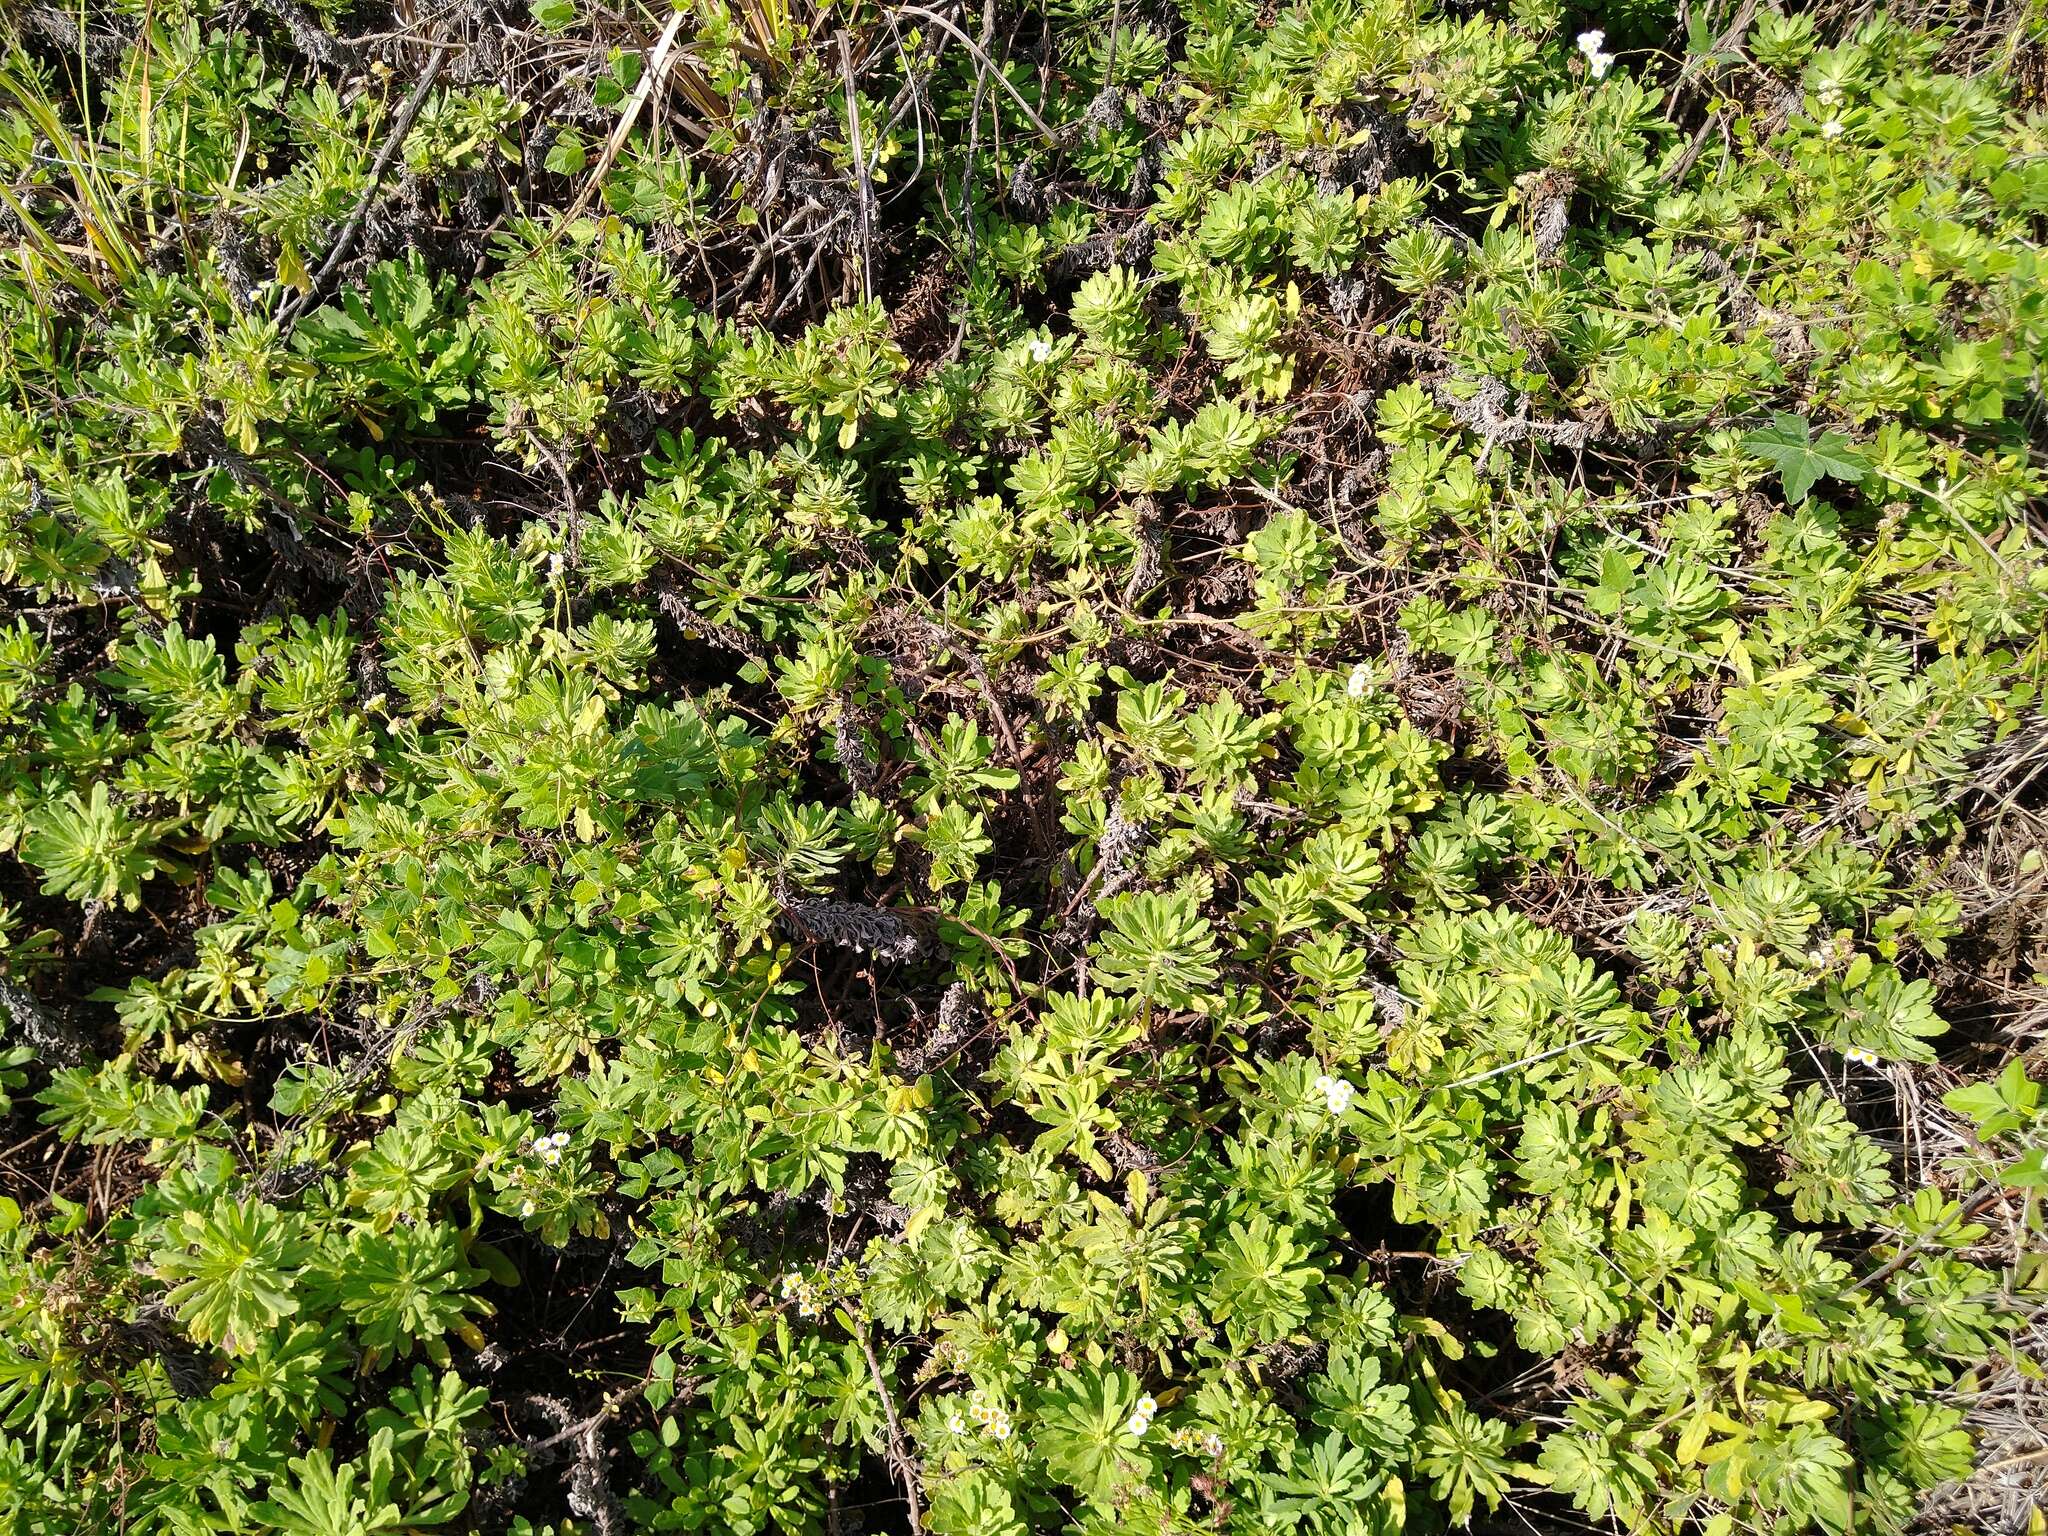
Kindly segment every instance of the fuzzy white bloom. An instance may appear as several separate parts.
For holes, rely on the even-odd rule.
[[[1840,137],[1844,130],[1844,126],[1840,118],[1831,118],[1820,127],[1821,136],[1825,139],[1832,140]]]
[[[966,1422],[964,1418],[959,1412],[955,1411],[949,1415],[946,1421],[946,1426],[949,1432],[955,1435],[960,1435],[966,1432]]]
[[[1012,1432],[1012,1426],[1006,1414],[1000,1414],[987,1425],[986,1432],[989,1436],[999,1441],[1007,1440]]]
[[[1050,341],[1043,339],[1034,339],[1027,345],[1027,352],[1032,361],[1042,363],[1049,361],[1053,352],[1053,346]]]
[[[1851,1047],[1844,1050],[1844,1058],[1849,1062],[1871,1067],[1879,1065],[1880,1058],[1873,1052],[1861,1047]]]
[[[1362,697],[1366,690],[1370,676],[1370,669],[1364,661],[1354,666],[1349,675],[1346,687],[1346,695],[1354,700]]]
[[[1135,1406],[1135,1413],[1144,1417],[1149,1420],[1156,1415],[1158,1405],[1153,1397],[1147,1395],[1141,1397]]]
[[[564,567],[564,557],[561,551],[555,551],[550,554],[547,564],[548,580],[559,580],[563,573]]]
[[[249,303],[254,304],[260,302],[263,294],[263,288],[260,284],[249,288],[246,293],[246,298]]]
[[[1576,47],[1586,59],[1590,75],[1595,79],[1603,79],[1616,61],[1616,56],[1604,50],[1605,35],[1603,30],[1595,29],[1580,33],[1576,39]]]
[[[1223,1440],[1218,1434],[1211,1432],[1204,1437],[1204,1449],[1212,1456],[1221,1456],[1225,1449]]]
[[[1327,1110],[1333,1116],[1342,1115],[1349,1107],[1355,1092],[1353,1085],[1344,1079],[1325,1074],[1317,1078],[1314,1085],[1324,1098]]]

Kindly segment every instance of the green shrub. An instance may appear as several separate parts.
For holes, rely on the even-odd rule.
[[[2048,597],[2036,420],[2048,335],[2043,118],[2013,60],[2039,38],[1768,13],[1611,7],[1583,37],[1556,6],[1256,5],[921,7],[493,8],[445,47],[335,7],[170,5],[0,24],[0,327],[0,1107],[12,1122],[0,1216],[0,1507],[16,1532],[838,1531],[859,1507],[952,1536],[1034,1531],[1427,1532],[1494,1519],[1725,1533],[1899,1530],[1974,1458],[1963,1387],[2038,1306],[2045,1121],[2027,1063],[1991,1038],[1965,960],[2026,984],[2002,909],[2041,913],[2038,773]]]

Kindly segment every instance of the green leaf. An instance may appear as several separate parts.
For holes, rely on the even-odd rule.
[[[580,173],[587,163],[587,151],[580,136],[572,130],[564,129],[543,159],[545,168],[558,174],[573,175]]]
[[[299,1310],[291,1277],[303,1252],[298,1218],[263,1202],[222,1202],[208,1212],[185,1211],[170,1245],[157,1254],[156,1273],[173,1284],[167,1299],[195,1340],[224,1347],[230,1354],[247,1354],[283,1318]]]
[[[1830,429],[1814,439],[1808,418],[1778,412],[1770,426],[1751,433],[1743,439],[1743,448],[1777,467],[1788,502],[1804,502],[1816,480],[1825,477],[1853,484],[1863,481],[1870,466],[1860,449],[1843,433]]]
[[[1970,1084],[1952,1090],[1943,1096],[1943,1105],[1957,1113],[1967,1115],[1976,1125],[1980,1136],[1988,1138],[2021,1128],[2031,1117],[2040,1099],[2041,1086],[2029,1080],[2022,1060],[2014,1058],[1995,1081]]]
[[[1061,1372],[1041,1405],[1037,1444],[1053,1474],[1088,1497],[1105,1500],[1121,1481],[1144,1474],[1152,1465],[1142,1437],[1131,1434],[1129,1420],[1139,1396],[1138,1384],[1127,1372],[1113,1369],[1097,1374]]]

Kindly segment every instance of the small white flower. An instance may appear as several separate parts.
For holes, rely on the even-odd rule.
[[[1135,1406],[1135,1414],[1144,1416],[1148,1421],[1156,1415],[1158,1405],[1153,1397],[1147,1395],[1141,1397]]]
[[[1821,136],[1825,139],[1832,140],[1840,137],[1844,130],[1844,126],[1839,118],[1831,118],[1820,127]]]
[[[966,1423],[964,1417],[956,1411],[948,1415],[946,1426],[949,1432],[955,1435],[965,1434],[966,1430]]]
[[[1369,669],[1366,663],[1360,662],[1354,666],[1349,675],[1346,687],[1346,695],[1354,700],[1363,696],[1369,681]]]
[[[561,577],[564,567],[564,556],[559,550],[550,554],[547,565],[548,576],[550,580],[557,580]]]
[[[246,293],[247,302],[254,304],[261,301],[263,290],[261,285],[249,287]]]
[[[1150,1426],[1150,1419],[1138,1413],[1133,1413],[1127,1421],[1125,1428],[1128,1435],[1133,1438],[1142,1438]]]
[[[1034,339],[1028,344],[1027,351],[1032,361],[1042,363],[1049,361],[1053,352],[1053,346],[1051,342],[1041,338]]]
[[[1012,1427],[1007,1415],[999,1415],[987,1425],[986,1434],[999,1441],[1007,1440],[1011,1435]]]
[[[1616,60],[1616,56],[1604,51],[1605,35],[1603,30],[1595,29],[1580,33],[1576,39],[1576,46],[1587,61],[1589,72],[1594,79],[1604,78]]]
[[[1222,1456],[1224,1449],[1224,1444],[1219,1434],[1211,1432],[1204,1439],[1204,1448],[1210,1456]]]
[[[1843,1052],[1844,1058],[1849,1062],[1872,1067],[1879,1065],[1879,1057],[1873,1052],[1861,1047],[1850,1047]]]
[[[1353,1085],[1345,1079],[1325,1075],[1317,1079],[1316,1086],[1323,1095],[1328,1112],[1333,1116],[1340,1116],[1348,1109],[1355,1092]]]
[[[530,1199],[523,1202],[521,1213],[523,1217],[531,1217],[535,1212],[535,1202]]]

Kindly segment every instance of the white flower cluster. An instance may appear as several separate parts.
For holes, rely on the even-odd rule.
[[[568,1145],[569,1137],[566,1132],[559,1132],[537,1139],[533,1144],[533,1149],[543,1161],[551,1166],[558,1164],[561,1160],[562,1150]]]
[[[1880,1065],[1880,1059],[1876,1053],[1861,1047],[1849,1047],[1843,1051],[1844,1059],[1852,1063],[1873,1067]]]
[[[781,1279],[781,1293],[784,1300],[795,1300],[799,1315],[804,1318],[812,1318],[818,1316],[821,1309],[819,1290],[811,1280],[799,1272],[792,1271],[784,1274]]]
[[[1213,1458],[1221,1457],[1225,1449],[1222,1437],[1213,1431],[1203,1431],[1191,1426],[1183,1426],[1172,1430],[1168,1436],[1168,1444],[1174,1451],[1186,1454],[1202,1454]]]
[[[1317,1077],[1313,1086],[1323,1095],[1328,1113],[1333,1116],[1341,1116],[1350,1106],[1355,1090],[1350,1081],[1325,1074]]]
[[[1353,667],[1347,680],[1346,693],[1349,698],[1357,699],[1363,696],[1370,682],[1371,672],[1368,663],[1360,662]]]
[[[1142,1438],[1148,1431],[1157,1410],[1156,1400],[1148,1394],[1139,1399],[1126,1424],[1126,1432],[1133,1438]]]
[[[1050,341],[1042,338],[1035,338],[1027,344],[1027,352],[1032,362],[1045,363],[1051,359],[1054,347]]]
[[[990,1402],[983,1392],[977,1391],[970,1400],[968,1414],[980,1428],[984,1436],[999,1441],[1007,1441],[1012,1434],[1013,1426],[1005,1409],[999,1404]],[[953,1434],[962,1435],[968,1432],[967,1420],[956,1410],[948,1416],[947,1427]]]
[[[1589,72],[1593,79],[1603,79],[1616,61],[1616,55],[1605,51],[1605,35],[1603,30],[1595,29],[1579,33],[1576,39],[1576,45],[1581,54],[1586,58]]]

